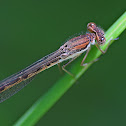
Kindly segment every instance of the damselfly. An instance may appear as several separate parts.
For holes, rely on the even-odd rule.
[[[106,41],[105,37],[104,36],[104,32],[101,28],[97,27],[95,23],[92,22],[87,25],[87,29],[92,33],[86,33],[85,35],[81,35],[73,38],[69,40],[59,48],[59,49],[52,53],[42,58],[36,62],[29,66],[17,73],[12,75],[5,79],[1,81],[0,82],[0,102],[2,102],[13,95],[20,90],[32,80],[36,75],[42,71],[62,62],[66,60],[71,59],[68,63],[62,66],[62,69],[69,74],[72,75],[70,72],[65,69],[65,67],[84,52],[86,51],[86,53],[81,63],[82,66],[86,65],[84,63],[84,62],[90,50],[91,45],[96,45],[97,48],[103,53],[105,53],[107,49],[104,52],[99,46],[99,45],[103,45]],[[97,42],[94,41],[96,40]]]

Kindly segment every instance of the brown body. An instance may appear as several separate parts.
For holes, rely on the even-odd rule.
[[[95,40],[96,38],[96,41],[100,34],[100,32],[98,32],[98,27],[97,27],[93,25],[93,29],[92,26],[90,29],[91,23],[88,27],[88,31],[89,30],[93,33],[88,33],[84,35],[81,35],[77,37],[73,38],[68,41],[63,45],[56,51],[46,56],[34,63],[28,67],[13,75],[1,81],[0,82],[0,102],[4,101],[5,100],[17,92],[30,82],[36,74],[37,74],[44,70],[68,59],[73,59],[71,58],[77,57],[84,52],[87,51],[91,44],[95,44]],[[102,32],[102,36],[104,35]]]

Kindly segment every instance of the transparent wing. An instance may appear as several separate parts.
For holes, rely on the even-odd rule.
[[[61,53],[62,52],[57,50],[57,51],[54,52],[42,58],[36,62],[32,64],[24,69],[18,72],[17,73],[10,76],[1,81],[0,82],[0,103],[2,102],[16,93],[29,83],[30,83],[32,79],[33,79],[35,75],[44,70],[48,68],[49,66],[50,62],[54,64],[53,65],[57,64],[58,57],[59,57]],[[43,68],[45,69],[42,69]]]
[[[34,76],[30,78],[24,81],[23,81],[20,83],[16,85],[15,85],[12,87],[1,93],[0,94],[0,103],[12,96],[19,91],[25,86],[32,81],[35,76]]]

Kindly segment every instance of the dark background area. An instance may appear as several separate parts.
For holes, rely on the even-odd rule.
[[[87,32],[86,26],[88,22],[94,22],[106,30],[123,14],[126,9],[126,1],[124,0],[116,1],[112,0],[100,1],[102,0],[92,1],[79,0],[71,1],[65,0],[61,1],[57,0],[36,0],[18,1],[14,0],[8,1],[0,1],[0,58],[1,56],[0,65],[0,81],[10,75],[19,71],[46,55],[58,49],[68,38],[76,33]],[[92,65],[71,89],[53,106],[37,124],[37,126],[43,125],[44,126],[106,126],[121,126],[126,125],[126,60],[125,56],[126,40],[126,30],[119,37],[121,38],[112,44],[108,51],[99,61]],[[55,66],[39,74],[32,82],[11,98],[0,104],[0,126],[10,126],[42,95],[59,79],[62,77],[57,66]]]

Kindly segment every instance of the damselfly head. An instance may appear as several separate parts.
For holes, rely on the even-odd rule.
[[[100,45],[104,45],[106,41],[105,37],[104,36],[104,32],[101,28],[97,27],[95,23],[91,22],[89,23],[88,23],[87,27],[88,31],[89,31],[95,34],[97,43]]]

